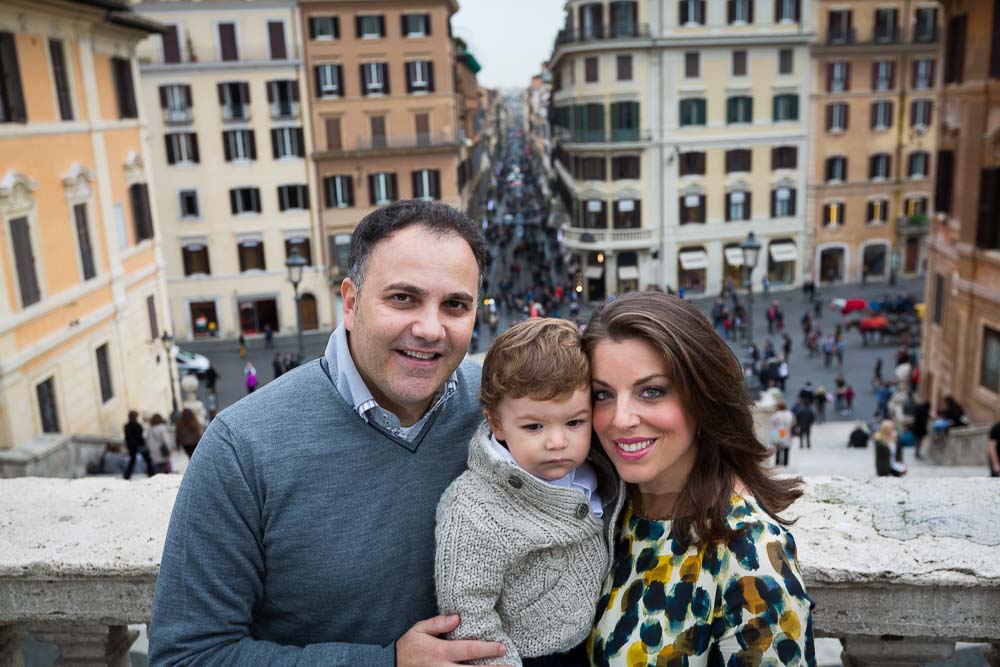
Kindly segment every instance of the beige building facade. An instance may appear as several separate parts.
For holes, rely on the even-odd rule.
[[[813,46],[811,108],[814,143],[810,177],[810,226],[815,236],[809,271],[818,283],[890,280],[896,275],[917,275],[926,263],[923,247],[928,228],[938,121],[936,99],[941,77],[938,3],[918,0],[901,0],[884,2],[816,0],[817,41]]]
[[[268,328],[277,334],[295,333],[297,325],[294,291],[284,262],[294,252],[308,260],[299,288],[303,330],[330,329],[336,320],[330,305],[318,220],[321,198],[308,165],[313,138],[306,101],[311,81],[303,68],[302,27],[296,3],[290,0],[171,2],[148,0],[136,5],[136,11],[166,25],[165,34],[142,42],[139,52],[144,102],[149,112],[151,151],[159,185],[155,205],[161,220],[172,316],[180,339],[263,334]]]
[[[52,0],[25,2],[14,0],[0,6],[0,444],[0,449],[15,448],[45,433],[119,434],[129,410],[168,415],[171,409],[171,373],[161,336],[169,327],[163,266],[156,215],[149,203],[156,191],[142,135],[147,118],[138,90],[135,44],[160,27],[133,15],[124,5],[110,13],[106,2]]]
[[[936,181],[934,196],[935,213],[927,245],[928,259],[922,353],[924,395],[936,409],[945,395],[952,394],[974,424],[989,424],[1000,421],[1000,101],[1000,16],[995,2],[984,0],[961,2],[945,1],[943,5],[944,42]]]

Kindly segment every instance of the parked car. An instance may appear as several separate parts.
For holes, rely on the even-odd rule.
[[[192,373],[200,377],[209,369],[210,365],[209,359],[203,355],[183,350],[175,345],[172,349],[172,355],[174,356],[179,375],[184,376]]]

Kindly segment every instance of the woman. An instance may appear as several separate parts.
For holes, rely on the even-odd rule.
[[[788,460],[792,430],[796,419],[783,399],[778,399],[775,404],[775,412],[771,415],[770,426],[770,442],[772,450],[775,454],[775,465],[781,465],[788,466]]]
[[[146,436],[146,443],[155,473],[171,473],[169,436],[164,418],[156,412],[150,419],[150,424]]]
[[[175,439],[178,447],[183,448],[187,455],[191,458],[203,432],[203,428],[196,415],[191,409],[185,408],[179,415],[175,424]]]
[[[897,447],[894,422],[887,419],[882,421],[878,430],[872,438],[875,444],[875,464],[877,476],[892,476],[899,477],[905,475],[907,468],[897,457]]]
[[[755,437],[751,403],[737,359],[695,307],[675,297],[650,292],[628,294],[597,309],[583,338],[592,363],[593,423],[598,440],[628,486],[628,500],[617,533],[613,568],[605,584],[587,649],[593,665],[656,664],[718,665],[815,664],[810,598],[804,589],[793,539],[778,514],[801,495],[799,479],[772,479],[762,466],[772,453]]]

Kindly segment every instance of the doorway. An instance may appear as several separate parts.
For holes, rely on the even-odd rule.
[[[216,305],[214,301],[204,301],[200,302],[191,302],[189,306],[190,318],[193,338],[198,338],[215,337],[219,335],[218,321],[216,309]]]
[[[301,326],[304,331],[310,331],[319,329],[317,303],[315,296],[310,293],[305,293],[300,296],[299,304],[299,308],[301,319]]]
[[[272,331],[276,333],[279,331],[276,299],[270,299],[244,300],[239,301],[240,325],[242,334],[251,334],[262,333],[265,329],[266,325],[270,324]]]

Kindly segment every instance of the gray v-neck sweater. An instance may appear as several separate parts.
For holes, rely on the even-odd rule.
[[[338,394],[327,369],[317,359],[281,377],[222,412],[207,429],[186,472],[173,509],[158,578],[150,632],[150,664],[294,665],[305,664],[394,667],[396,640],[416,622],[437,615],[434,581],[435,509],[444,490],[466,467],[467,444],[482,419],[478,397],[481,367],[465,361],[458,371],[458,391],[439,408],[420,441],[407,447],[366,424]]]

